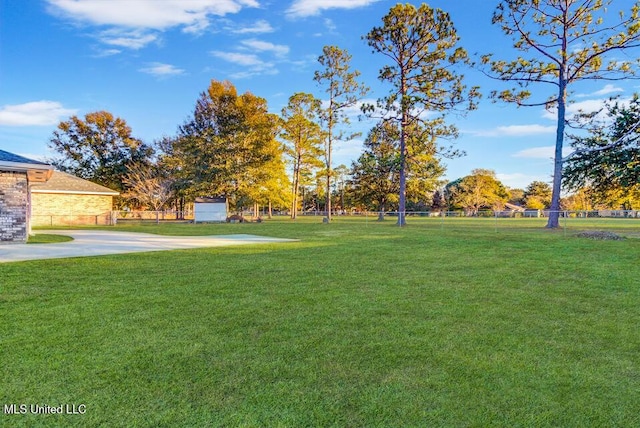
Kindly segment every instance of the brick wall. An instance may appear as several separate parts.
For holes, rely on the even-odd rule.
[[[26,242],[27,238],[28,204],[28,185],[26,173],[0,171],[0,242]]]
[[[110,215],[112,208],[112,196],[102,195],[63,194],[47,193],[31,193],[32,214],[31,218],[32,226],[42,226],[110,224]]]

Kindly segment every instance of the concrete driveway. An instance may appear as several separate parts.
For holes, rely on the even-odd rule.
[[[128,253],[226,246],[266,243],[287,242],[292,242],[297,240],[274,238],[244,234],[201,236],[166,236],[142,233],[105,231],[99,230],[72,230],[50,231],[42,231],[43,234],[57,234],[70,236],[75,239],[69,242],[46,244],[14,244],[0,245],[0,263],[30,260],[93,256]]]

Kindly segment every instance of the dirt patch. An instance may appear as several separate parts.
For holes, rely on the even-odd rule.
[[[615,233],[607,231],[585,231],[577,234],[576,236],[595,240],[621,240],[625,239],[625,238]]]

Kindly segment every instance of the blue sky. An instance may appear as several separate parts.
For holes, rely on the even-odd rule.
[[[294,92],[310,92],[322,99],[323,92],[312,79],[323,45],[336,45],[353,55],[352,65],[371,89],[370,100],[386,95],[389,89],[377,80],[378,69],[384,64],[384,57],[372,53],[361,37],[373,28],[397,1],[379,0],[0,0],[0,149],[39,159],[49,156],[48,142],[59,121],[104,109],[126,120],[135,136],[149,143],[166,135],[174,135],[178,126],[192,113],[198,95],[207,88],[211,79],[231,81],[240,92],[249,91],[268,100],[270,110],[277,114]],[[451,117],[462,132],[454,147],[468,152],[466,157],[446,161],[446,177],[452,180],[468,174],[473,168],[492,168],[507,187],[524,187],[533,180],[551,181],[555,120],[542,108],[522,108],[489,101],[485,95],[478,109],[463,118]],[[493,53],[504,59],[515,56],[510,39],[490,22],[497,0],[432,0],[429,4],[449,12],[468,53]],[[627,97],[639,89],[637,81],[595,82],[576,87],[573,109],[595,107],[612,95]],[[351,163],[361,152],[361,139],[337,144],[334,165]],[[466,70],[466,83],[480,86],[484,94],[503,86],[472,70]],[[372,124],[355,120],[352,127],[366,135]],[[628,10],[633,0],[616,0],[615,6]],[[631,52],[631,57],[640,57],[640,52]]]

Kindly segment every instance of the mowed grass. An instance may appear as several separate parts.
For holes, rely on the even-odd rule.
[[[46,244],[67,242],[74,240],[72,237],[55,234],[48,234],[40,232],[29,236],[27,243],[30,244]]]
[[[447,228],[429,220],[411,219],[407,228],[361,219],[340,219],[327,226],[319,218],[232,225],[122,225],[120,230],[189,235],[247,233],[300,239],[300,242],[0,264],[0,395],[4,404],[86,404],[85,415],[0,415],[0,426],[247,426],[351,426],[374,427],[403,426],[576,426],[640,426],[640,240],[594,241],[542,229],[543,220],[526,220],[508,228],[480,227]]]

